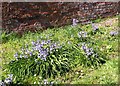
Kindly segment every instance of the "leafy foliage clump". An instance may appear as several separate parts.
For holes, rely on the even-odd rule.
[[[32,43],[31,47],[25,46],[20,52],[15,54],[14,56],[16,59],[12,61],[8,64],[8,67],[11,73],[15,75],[17,80],[15,81],[22,81],[22,79],[24,79],[27,75],[27,77],[37,75],[38,77],[38,75],[42,77],[43,79],[47,78],[54,77],[57,75],[63,75],[64,73],[69,71],[70,65],[69,67],[69,62],[66,55],[65,56],[63,52],[62,51],[62,46],[58,45],[56,44],[58,43],[53,43],[49,40],[45,41],[44,39],[42,42],[36,41],[38,42],[32,42]]]

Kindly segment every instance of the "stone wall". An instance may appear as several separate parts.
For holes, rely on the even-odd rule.
[[[118,12],[118,2],[82,2],[46,2],[18,2],[8,3],[4,2],[3,4],[2,2],[2,26],[4,29],[5,30],[9,32],[12,31],[17,31],[21,32],[28,31],[36,31],[37,29],[37,27],[41,27],[44,29],[49,28],[47,27],[52,27],[59,26],[68,25],[72,23],[72,19],[74,18],[78,19],[80,23],[84,23],[91,20],[99,18],[103,18],[116,15]]]

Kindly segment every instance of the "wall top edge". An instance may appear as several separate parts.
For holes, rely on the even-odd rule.
[[[120,0],[0,0],[0,2],[119,2]]]

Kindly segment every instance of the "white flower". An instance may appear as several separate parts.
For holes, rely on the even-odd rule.
[[[33,83],[36,84],[36,82]]]
[[[36,74],[33,75],[36,76]]]

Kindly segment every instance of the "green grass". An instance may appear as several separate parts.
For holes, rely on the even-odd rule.
[[[110,58],[109,59],[108,61],[97,69],[94,68],[84,67],[82,65],[78,64],[74,67],[67,73],[63,76],[59,76],[54,79],[52,78],[48,78],[48,81],[52,81],[54,82],[61,83],[82,84],[116,84],[118,79],[118,41],[118,37],[111,37],[109,34],[110,31],[113,30],[114,27],[118,26],[117,20],[115,24],[114,22],[113,25],[109,27],[102,26],[102,25],[98,28],[100,28],[100,33],[98,33],[92,36],[91,34],[90,36],[90,40],[94,41],[96,43],[95,46],[96,48],[100,49],[101,52],[106,53],[106,57]],[[24,34],[21,38],[19,37],[15,34],[14,33],[12,34],[7,35],[3,33],[2,36],[2,44],[0,44],[0,59],[2,59],[2,64],[1,62],[0,66],[4,67],[4,64],[8,63],[15,58],[13,57],[16,52],[16,51],[20,51],[20,48],[26,44],[30,45],[29,44],[34,40],[35,41],[39,39],[43,40],[45,39],[49,39],[60,42],[60,44],[66,44],[70,41],[72,44],[77,43],[78,43],[78,40],[76,40],[77,35],[79,31],[83,30],[91,33],[92,29],[90,24],[81,26],[83,25],[78,24],[77,26],[73,27],[70,26],[70,25],[58,28],[49,29],[49,28],[43,32],[31,33],[31,32]],[[32,76],[30,77],[25,79],[24,82],[31,83],[31,84],[36,82],[37,83],[41,81],[40,76]],[[0,72],[1,75],[5,77],[7,77],[7,73],[8,73],[4,68],[4,70]],[[98,23],[102,20],[98,19],[100,20],[96,20],[97,24]],[[2,78],[2,77],[0,78],[1,80]]]
[[[75,83],[80,84],[85,84],[83,83],[90,84],[116,84],[118,81],[118,67],[117,69],[118,63],[118,59],[116,58],[114,59],[113,59],[109,61],[105,64],[100,67],[99,69],[92,71],[91,72],[87,71],[85,76],[81,78],[76,81],[72,81],[73,84],[77,84]]]
[[[69,72],[63,77],[59,77],[55,80],[59,83],[68,84],[68,83],[75,84],[117,84],[118,82],[118,67],[117,69],[118,63],[118,58],[114,58],[116,59],[112,59],[110,60],[105,64],[100,67],[98,68],[100,69],[85,68],[84,68],[81,66],[77,66],[77,67],[73,69]]]

